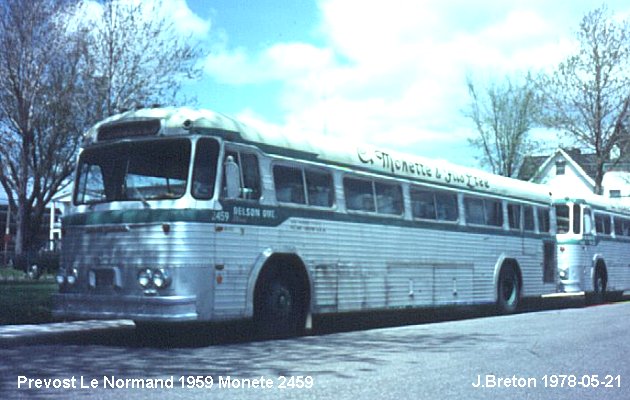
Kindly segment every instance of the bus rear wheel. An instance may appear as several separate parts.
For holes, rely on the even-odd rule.
[[[262,277],[256,289],[254,320],[258,334],[264,338],[284,338],[299,335],[304,326],[305,319],[304,304],[297,282],[290,274],[280,272],[274,268]]]
[[[518,308],[520,301],[520,293],[521,287],[519,277],[515,267],[511,265],[507,265],[502,268],[499,275],[497,291],[497,307],[500,314],[510,314],[515,312]]]

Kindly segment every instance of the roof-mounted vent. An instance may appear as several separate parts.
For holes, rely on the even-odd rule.
[[[156,136],[160,130],[161,126],[159,119],[135,119],[131,120],[118,121],[102,125],[98,128],[97,141],[104,141],[125,138],[147,136]]]

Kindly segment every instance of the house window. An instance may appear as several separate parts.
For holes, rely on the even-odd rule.
[[[621,191],[619,190],[610,190],[609,193],[610,198],[620,198],[621,196]]]
[[[556,164],[556,175],[564,175],[565,173],[566,162],[563,160],[557,160],[555,166]]]

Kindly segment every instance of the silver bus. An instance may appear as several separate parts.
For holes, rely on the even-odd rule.
[[[621,293],[630,288],[630,208],[619,200],[594,195],[589,197],[557,197],[554,201],[557,218],[557,243],[559,288],[560,292],[585,294],[597,301],[603,301],[608,291]]]
[[[547,187],[502,177],[440,161],[334,139],[304,138],[259,132],[219,113],[178,108],[137,110],[108,118],[88,131],[78,161],[71,213],[63,219],[62,267],[57,278],[61,289],[54,297],[54,316],[69,318],[123,318],[146,322],[253,320],[260,331],[273,335],[292,335],[308,327],[315,315],[456,305],[496,304],[502,313],[514,312],[523,297],[535,297],[556,292],[555,217]]]

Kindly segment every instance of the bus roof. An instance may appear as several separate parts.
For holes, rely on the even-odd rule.
[[[630,200],[621,198],[611,198],[595,194],[582,194],[576,195],[568,192],[566,193],[561,193],[553,192],[553,202],[556,204],[563,204],[569,202],[573,203],[590,205],[594,210],[600,210],[627,215],[630,215]]]
[[[125,112],[101,121],[86,132],[84,146],[111,140],[141,136],[132,129],[137,126],[145,135],[168,136],[178,136],[194,134],[220,136],[227,140],[255,145],[267,153],[315,162],[330,164],[352,169],[375,173],[442,186],[550,204],[551,196],[548,186],[500,176],[476,169],[456,165],[443,160],[432,159],[364,144],[344,143],[338,138],[319,136],[304,137],[283,134],[279,132],[262,132],[223,114],[208,110],[198,110],[187,108],[152,108]]]

